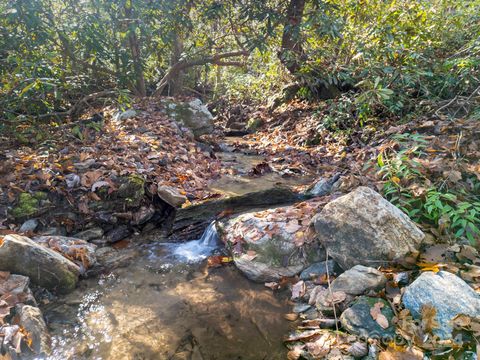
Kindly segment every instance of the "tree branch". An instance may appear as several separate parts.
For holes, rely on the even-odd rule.
[[[222,66],[242,66],[244,63],[237,61],[221,61],[224,59],[241,56],[245,58],[249,56],[249,52],[245,50],[239,50],[235,51],[217,54],[196,59],[185,60],[181,60],[172,66],[170,68],[159,82],[156,90],[153,95],[158,95],[162,93],[164,89],[167,85],[170,80],[181,71],[194,66],[205,65],[210,63],[215,65]]]

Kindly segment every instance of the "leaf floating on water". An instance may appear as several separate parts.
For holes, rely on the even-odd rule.
[[[298,319],[299,315],[296,313],[288,313],[290,314],[286,314],[285,313],[284,318],[289,321],[294,321]]]

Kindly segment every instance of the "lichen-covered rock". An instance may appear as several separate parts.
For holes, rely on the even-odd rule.
[[[7,235],[0,239],[0,271],[8,271],[12,273],[28,276],[33,283],[44,288],[62,293],[66,293],[71,291],[75,288],[80,272],[79,267],[71,261],[54,251],[37,243],[26,237],[18,235]]]
[[[179,124],[188,127],[194,133],[195,137],[211,133],[213,130],[213,116],[205,105],[201,101],[200,99],[195,99],[185,103],[172,101],[174,100],[164,99],[163,101],[167,115],[177,122]]]
[[[378,266],[403,257],[410,252],[418,249],[425,236],[421,230],[402,212],[376,192],[366,187],[359,187],[352,192],[328,203],[313,220],[316,231],[320,240],[327,250],[330,256],[344,269],[348,269],[357,264]]]
[[[311,264],[325,258],[325,253],[309,226],[311,215],[317,210],[318,202],[312,201],[285,207],[243,214],[229,220],[221,227],[220,231],[227,245],[231,250],[236,266],[251,280],[262,282],[279,280],[283,276],[294,276]]]
[[[456,275],[443,271],[437,273],[431,272],[424,272],[410,285],[406,289],[402,298],[402,302],[415,318],[420,319],[422,306],[429,305],[433,307],[436,311],[436,320],[439,326],[438,328],[432,331],[442,339],[451,338],[453,327],[451,320],[456,316],[461,314],[473,317],[480,317],[480,295],[475,292],[469,285]]]

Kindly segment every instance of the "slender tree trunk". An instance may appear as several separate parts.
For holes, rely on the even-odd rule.
[[[174,65],[180,61],[183,50],[183,40],[181,34],[176,30],[174,37],[172,53],[170,61],[170,66]],[[169,95],[174,96],[179,94],[183,87],[183,72],[179,71],[169,82]]]
[[[134,69],[136,80],[136,90],[138,95],[143,97],[146,96],[146,89],[143,70],[139,41],[135,32],[135,29],[133,17],[132,0],[127,0],[125,4],[125,15],[129,23],[129,33],[128,38]]]
[[[300,68],[303,55],[303,51],[301,39],[300,28],[305,6],[305,0],[290,0],[287,10],[287,15],[283,31],[281,47],[279,54],[280,61],[292,74],[296,73]]]

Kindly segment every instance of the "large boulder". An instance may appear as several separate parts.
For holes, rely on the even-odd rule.
[[[231,250],[235,264],[249,279],[260,282],[277,281],[283,277],[294,276],[313,263],[325,259],[325,252],[323,248],[318,242],[313,231],[309,229],[309,218],[317,210],[318,202],[311,201],[285,207],[243,214],[231,219],[221,226],[220,233]]]
[[[167,115],[180,125],[189,128],[193,133],[195,137],[211,133],[213,130],[213,116],[205,105],[201,101],[200,99],[194,99],[188,102],[178,102],[168,99],[163,99],[164,104]]]
[[[30,239],[26,237],[18,235],[7,235],[0,239],[0,270],[23,275],[30,277],[32,283],[50,290],[54,290],[60,293],[67,293],[75,288],[80,272],[79,267],[74,263],[53,250],[36,243]]]
[[[348,194],[338,198],[327,204],[313,220],[316,231],[320,240],[327,250],[329,255],[344,269],[348,269],[355,265],[378,266],[403,257],[410,252],[417,250],[426,235],[401,211],[373,190],[366,187],[359,187]]]
[[[455,275],[448,272],[441,271],[437,273],[431,272],[424,272],[410,285],[405,290],[402,300],[406,309],[410,310],[411,314],[417,319],[421,318],[422,307],[426,305],[432,306],[436,312],[436,320],[439,326],[432,331],[441,338],[446,339],[451,338],[453,328],[452,319],[461,314],[473,317],[480,317],[480,296],[465,282],[460,278]]]

